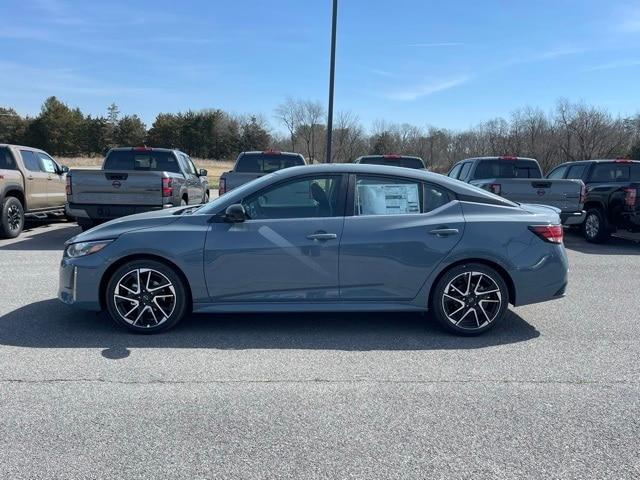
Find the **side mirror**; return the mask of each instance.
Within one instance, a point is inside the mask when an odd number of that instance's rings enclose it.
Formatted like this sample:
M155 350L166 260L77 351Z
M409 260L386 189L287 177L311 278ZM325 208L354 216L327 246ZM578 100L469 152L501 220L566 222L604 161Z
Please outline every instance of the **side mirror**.
M208 175L208 171L205 169L200 169L199 172L199 176L204 177L206 177Z
M62 165L60 169L60 170L62 174L67 173L70 171L69 167L65 165Z
M244 207L240 204L233 204L226 208L224 219L225 221L231 223L240 223L245 221L247 217Z

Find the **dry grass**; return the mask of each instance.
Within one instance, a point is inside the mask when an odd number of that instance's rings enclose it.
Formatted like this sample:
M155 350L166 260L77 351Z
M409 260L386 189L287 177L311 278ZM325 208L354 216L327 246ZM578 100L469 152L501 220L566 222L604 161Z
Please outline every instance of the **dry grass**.
M221 174L233 168L234 162L230 161L200 159L194 158L193 160L197 169L207 169L210 188L217 189ZM103 157L62 157L57 159L60 164L68 166L70 168L82 168L97 169L101 167L103 161Z

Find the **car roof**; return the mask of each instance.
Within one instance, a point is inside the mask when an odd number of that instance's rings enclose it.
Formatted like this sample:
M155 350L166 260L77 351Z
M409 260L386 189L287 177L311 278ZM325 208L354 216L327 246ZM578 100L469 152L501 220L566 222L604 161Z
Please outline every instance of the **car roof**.
M304 158L302 154L296 152L292 152L273 150L264 150L262 151L246 151L240 152L239 156L240 155L251 154L261 154L282 155L292 155L299 156Z
M34 147L26 146L22 145L12 144L0 143L0 147L11 147L19 149L29 150L34 151L46 153L44 150Z

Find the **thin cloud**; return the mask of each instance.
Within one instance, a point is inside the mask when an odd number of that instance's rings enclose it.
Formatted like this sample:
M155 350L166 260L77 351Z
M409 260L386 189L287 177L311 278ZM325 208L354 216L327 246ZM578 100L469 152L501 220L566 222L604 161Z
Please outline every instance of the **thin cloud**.
M400 90L389 93L385 95L388 99L402 101L411 101L462 85L468 81L470 77L462 74L461 76L445 79L434 80Z
M584 71L595 71L610 70L640 66L640 60L636 59L637 60L623 60L604 64L595 66Z
M438 42L434 43L420 43L408 44L407 47L424 48L447 47L458 46L462 46L465 44L461 42Z

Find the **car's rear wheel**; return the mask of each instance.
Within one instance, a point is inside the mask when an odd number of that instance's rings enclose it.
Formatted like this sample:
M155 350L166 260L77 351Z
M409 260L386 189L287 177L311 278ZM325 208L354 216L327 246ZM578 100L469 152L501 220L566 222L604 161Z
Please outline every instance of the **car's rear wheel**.
M2 203L0 223L0 238L16 238L22 231L24 227L24 210L22 204L18 198L9 196L4 199Z
M431 304L431 309L438 322L448 330L457 334L468 336L477 335L491 329L504 318L508 305L508 289L504 279L497 271L485 265L474 263L470 263L453 267L443 275L437 283L433 292Z
M595 243L603 243L610 237L610 233L607 227L602 211L598 209L590 209L587 213L584 221L582 225L582 229L584 237L588 242Z
M110 315L117 324L137 333L154 333L166 330L173 327L186 315L189 303L186 288L181 278L170 266L158 261L145 259L130 262L117 269L110 278L106 292L106 303Z

